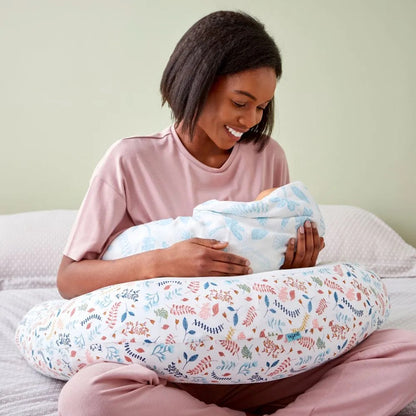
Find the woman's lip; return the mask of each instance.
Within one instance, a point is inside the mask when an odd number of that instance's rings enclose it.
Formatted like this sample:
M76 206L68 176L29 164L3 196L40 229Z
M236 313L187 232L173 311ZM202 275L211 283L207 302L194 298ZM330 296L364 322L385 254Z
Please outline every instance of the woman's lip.
M230 138L234 141L236 142L240 140L242 138L240 137L235 136L226 128L228 127L224 127L227 134L229 138Z
M241 130L228 125L225 125L225 128L229 134L236 138L240 139L242 136L246 131L247 130ZM231 129L240 134L239 136L234 135L229 129Z

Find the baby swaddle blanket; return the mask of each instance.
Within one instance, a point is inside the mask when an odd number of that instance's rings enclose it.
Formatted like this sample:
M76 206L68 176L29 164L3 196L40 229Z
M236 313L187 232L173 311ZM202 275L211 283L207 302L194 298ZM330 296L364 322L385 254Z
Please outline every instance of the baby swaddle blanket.
M177 242L196 237L214 239L230 243L225 250L243 257L249 260L254 273L279 269L283 263L288 241L292 237L297 238L297 230L307 219L317 224L319 235L323 236L325 229L324 222L318 205L302 182L295 182L276 189L261 200L246 202L209 200L194 208L192 217L180 217L161 220L135 226L128 229L119 235L109 246L103 256L104 260L116 259L151 250L169 247Z

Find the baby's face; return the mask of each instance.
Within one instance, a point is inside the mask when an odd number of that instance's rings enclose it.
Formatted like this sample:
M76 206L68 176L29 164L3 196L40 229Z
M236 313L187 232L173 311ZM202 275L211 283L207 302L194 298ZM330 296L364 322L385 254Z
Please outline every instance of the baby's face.
M257 196L256 200L260 200L267 196L268 195L276 189L278 188L270 188L265 190L264 190Z

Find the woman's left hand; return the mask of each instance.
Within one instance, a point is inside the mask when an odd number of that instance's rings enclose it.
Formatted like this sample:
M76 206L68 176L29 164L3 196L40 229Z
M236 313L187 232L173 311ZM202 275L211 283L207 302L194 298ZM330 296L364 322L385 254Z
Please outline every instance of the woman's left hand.
M298 228L297 237L297 241L293 238L289 239L288 247L285 256L285 260L280 269L287 269L309 267L315 266L319 252L326 246L323 238L319 236L316 224L309 221L309 220L304 223L304 225Z

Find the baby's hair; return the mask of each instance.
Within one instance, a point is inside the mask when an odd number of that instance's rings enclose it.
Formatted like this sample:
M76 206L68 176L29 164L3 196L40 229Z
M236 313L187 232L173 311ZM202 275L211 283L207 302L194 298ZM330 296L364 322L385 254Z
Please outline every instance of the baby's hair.
M246 13L227 11L217 11L206 16L199 20L185 33L176 46L163 73L160 88L162 96L162 104L168 103L173 113L176 123L182 123L182 127L192 138L197 121L213 84L218 76L237 73L246 70L267 67L274 68L278 80L281 76L282 70L281 56L278 48L271 36L266 32L263 24ZM264 109L262 120L242 136L240 142L253 142L259 145L259 151L265 146L273 129L274 117L274 99Z

